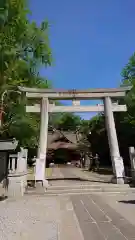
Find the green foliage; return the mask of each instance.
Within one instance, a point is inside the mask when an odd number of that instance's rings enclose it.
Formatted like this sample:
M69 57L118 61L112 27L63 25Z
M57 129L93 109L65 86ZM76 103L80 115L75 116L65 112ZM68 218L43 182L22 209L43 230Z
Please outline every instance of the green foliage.
M126 65L122 71L121 76L122 74L122 84L126 85L130 85L135 86L135 53L134 53L129 60L128 64Z
M134 53L125 67L122 72L122 82L121 86L129 85L133 87L132 88L130 92L128 93L124 99L118 99L119 104L126 104L127 106L127 112L123 113L114 113L115 122L117 133L121 155L124 159L125 164L128 165L129 163L129 157L128 150L129 146L135 146L135 53ZM112 164L111 163L109 155L109 148L107 134L105 126L105 119L103 113L92 118L89 122L90 123L85 122L85 134L89 131L92 133L89 135L87 135L88 139L91 144L91 147L93 154L97 153L101 156L100 157L101 164L106 165Z
M40 27L37 26L35 22L30 23L27 17L28 12L27 6L24 0L5 0L3 7L3 11L4 21L0 25L0 62L1 84L5 89L5 85L12 85L22 84L30 86L36 86L43 81L38 77L38 68L42 63L46 66L51 64L51 52L49 47L48 38L48 22L42 22Z
M51 51L49 46L48 31L48 22L44 20L41 24L39 28L35 22L30 22L28 19L28 15L30 12L27 5L27 1L23 0L4 0L0 2L0 93L2 94L5 89L16 90L18 85L22 85L26 86L33 87L45 88L50 87L50 82L45 79L40 77L38 70L41 65L43 65L46 67L51 65L52 57ZM37 144L37 139L39 127L39 116L28 114L26 114L24 106L26 102L25 98L17 95L17 93L8 93L8 96L5 96L4 101L4 120L3 127L1 130L1 138L5 137L4 138L13 136L21 141L22 145L27 146L33 146Z
M64 114L60 114L58 118L55 122L55 124L56 128L57 128L64 131L76 131L77 127L80 126L81 120L82 119L78 116L74 114L70 113L62 113Z

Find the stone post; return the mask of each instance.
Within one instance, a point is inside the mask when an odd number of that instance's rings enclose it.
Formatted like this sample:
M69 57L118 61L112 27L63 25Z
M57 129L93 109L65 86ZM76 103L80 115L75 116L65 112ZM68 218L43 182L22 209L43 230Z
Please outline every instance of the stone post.
M113 171L114 175L113 182L121 184L124 184L124 176L125 178L124 166L122 157L120 155L118 143L116 131L114 118L112 110L112 105L111 98L109 97L105 97L104 102L104 109L106 125L107 132L109 144L110 152L112 163Z
M8 193L8 197L22 197L24 195L27 184L27 157L25 153L27 150L22 148L20 152L18 152L17 159L17 167L15 170L15 166L13 164L15 164L15 161L12 162L12 166L13 171L10 172L8 176L9 180Z
M39 141L38 156L36 162L35 177L35 181L41 181L46 184L49 182L46 179L45 181L45 176L46 158L47 143L48 127L48 107L49 103L47 98L42 98L41 103L41 115L40 132L40 137Z
M134 147L129 147L129 153L131 166L131 170L132 180L135 181L135 151Z

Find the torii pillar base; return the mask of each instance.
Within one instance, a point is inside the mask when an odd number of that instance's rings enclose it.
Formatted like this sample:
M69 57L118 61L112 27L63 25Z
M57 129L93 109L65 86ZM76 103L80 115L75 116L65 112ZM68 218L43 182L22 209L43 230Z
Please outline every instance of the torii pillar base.
M127 183L125 179L123 178L117 178L113 176L111 180L112 183L117 184L123 184Z

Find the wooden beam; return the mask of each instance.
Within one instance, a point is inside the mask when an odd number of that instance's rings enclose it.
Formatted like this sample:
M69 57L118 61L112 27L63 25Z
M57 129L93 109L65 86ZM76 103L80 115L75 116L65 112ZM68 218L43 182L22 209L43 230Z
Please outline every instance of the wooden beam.
M50 103L48 111L51 112L79 112L77 113L84 112L102 112L104 111L104 107L103 105L91 106L59 106L51 105ZM123 112L127 111L127 109L126 105L114 105L116 104L112 105L112 111L115 112ZM40 113L40 105L36 105L34 106L26 106L26 112Z

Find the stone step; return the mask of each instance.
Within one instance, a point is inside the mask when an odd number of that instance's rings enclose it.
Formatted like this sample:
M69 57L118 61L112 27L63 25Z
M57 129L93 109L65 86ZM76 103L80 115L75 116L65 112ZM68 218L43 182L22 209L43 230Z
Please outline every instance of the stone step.
M108 188L123 189L131 189L129 185L127 184L120 185L116 184L107 184L101 183L103 184L73 184L75 185L71 184L67 184L69 185L64 184L60 185L50 185L48 189L48 191L51 190L49 191L56 190L60 190L64 189L62 190L71 189L81 189L79 190L85 189L89 189Z
M91 188L77 189L78 188L70 189L66 189L56 190L58 189L50 190L48 188L47 193L51 193L55 194L59 193L57 194L61 193L65 193L72 192L70 193L75 192L81 192L79 193L83 192L87 192L85 193L90 192L132 192L130 191L134 192L133 191L135 192L135 190L132 189L132 190L129 188L120 188L122 189L118 188L108 188L110 187L106 188L102 188L99 187L95 188Z
M38 189L35 189L27 190L27 194L44 194L48 196L51 195L67 195L80 194L84 194L101 193L135 193L135 188L131 188L128 186L123 185L118 187L118 185L108 186L103 186L99 185L93 186L95 185L92 185L88 186L83 186L79 187L73 186L75 187L67 186L56 186L55 189L53 185L53 187L49 187L46 191L42 188Z

